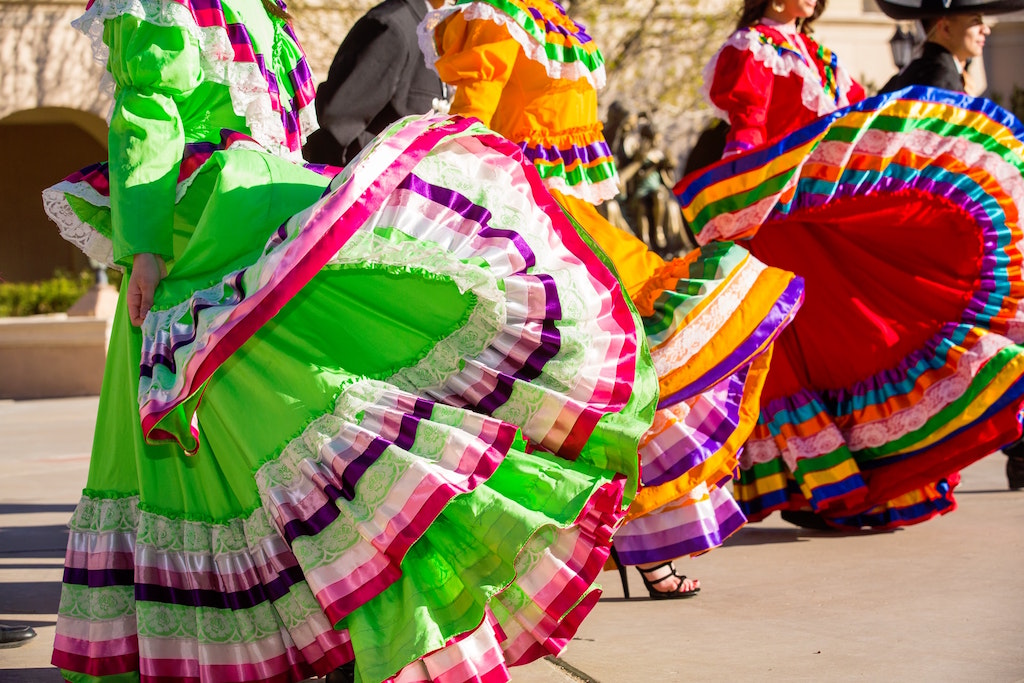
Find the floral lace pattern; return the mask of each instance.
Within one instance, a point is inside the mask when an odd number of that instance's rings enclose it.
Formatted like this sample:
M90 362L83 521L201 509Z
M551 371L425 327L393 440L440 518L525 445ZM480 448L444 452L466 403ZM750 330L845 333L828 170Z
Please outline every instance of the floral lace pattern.
M684 367L691 358L713 338L715 334L736 311L741 308L745 298L762 272L766 270L767 266L748 255L738 266L735 272L730 274L721 292L716 293L712 302L686 322L679 332L652 350L652 355L659 377L669 374L675 369Z
M113 244L110 237L103 235L92 226L81 220L71 206L65 194L79 196L95 206L109 208L109 197L102 197L90 187L83 183L74 184L67 181L63 181L44 190L42 194L44 211L57 226L61 237L80 249L87 257L109 267L124 270L114 262L113 251Z

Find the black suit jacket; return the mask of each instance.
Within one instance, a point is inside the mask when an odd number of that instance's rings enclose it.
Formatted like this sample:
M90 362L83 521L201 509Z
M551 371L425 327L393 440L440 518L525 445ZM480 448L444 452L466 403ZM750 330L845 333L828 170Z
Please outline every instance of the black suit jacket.
M957 92L965 92L965 85L963 75L957 68L954 56L942 46L931 42L925 42L921 56L914 60L902 71L891 78L879 92L890 92L914 85L931 86Z
M422 114L430 111L434 99L444 97L443 88L438 76L426 67L417 39L416 28L427 11L425 0L384 0L356 22L338 49L325 81L318 87L315 103L321 129L310 136L303 150L304 157L311 162L345 165L376 135L398 119L411 114Z

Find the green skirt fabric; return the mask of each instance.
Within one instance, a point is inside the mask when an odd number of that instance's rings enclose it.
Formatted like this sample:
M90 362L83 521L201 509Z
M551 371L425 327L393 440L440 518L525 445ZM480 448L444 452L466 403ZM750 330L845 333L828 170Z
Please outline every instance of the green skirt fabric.
M601 257L585 244L512 145L469 120L438 118L400 121L333 180L250 148L223 147L182 183L176 215L175 255L142 330L129 326L123 300L115 318L87 490L73 518L53 661L69 680L294 681L321 675L354 658L358 680L508 680L508 668L562 650L600 593L593 584L638 481L637 444L651 422L658 385L632 309ZM109 237L103 204L70 179L57 187L95 245Z

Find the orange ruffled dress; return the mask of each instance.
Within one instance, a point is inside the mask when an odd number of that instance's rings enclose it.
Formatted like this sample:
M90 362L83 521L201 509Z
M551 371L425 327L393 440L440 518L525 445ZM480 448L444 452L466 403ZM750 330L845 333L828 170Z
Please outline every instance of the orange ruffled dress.
M640 451L643 487L630 509L630 520L617 532L615 543L624 564L644 564L702 552L716 546L747 521L724 485L737 467L736 452L752 429L773 341L802 302L802 281L786 271L767 267L734 243L717 243L667 263L638 240L606 222L594 206L618 193L617 174L598 114L597 90L605 84L604 58L588 34L556 2L509 0L462 1L429 13L420 27L420 47L443 81L456 88L451 112L477 118L521 147L549 190L584 233L606 253L641 315L659 377L661 398L654 428L644 437Z

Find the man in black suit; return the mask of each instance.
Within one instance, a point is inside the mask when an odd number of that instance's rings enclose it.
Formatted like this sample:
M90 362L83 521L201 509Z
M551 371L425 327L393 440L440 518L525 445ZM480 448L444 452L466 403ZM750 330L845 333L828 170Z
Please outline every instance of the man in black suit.
M426 0L384 0L356 22L337 51L326 80L318 88L315 103L321 128L310 136L302 152L308 161L342 166L348 163L372 138L398 119L411 114L425 114L436 104L442 107L446 92L437 74L427 68L418 45L416 28L428 9Z
M930 86L958 92L967 92L965 70L970 60L981 57L986 38L991 32L981 13L952 13L947 15L924 17L920 20L926 34L926 41L923 45L921 56L914 60L902 71L891 78L882 88L880 92L890 92L914 85Z

